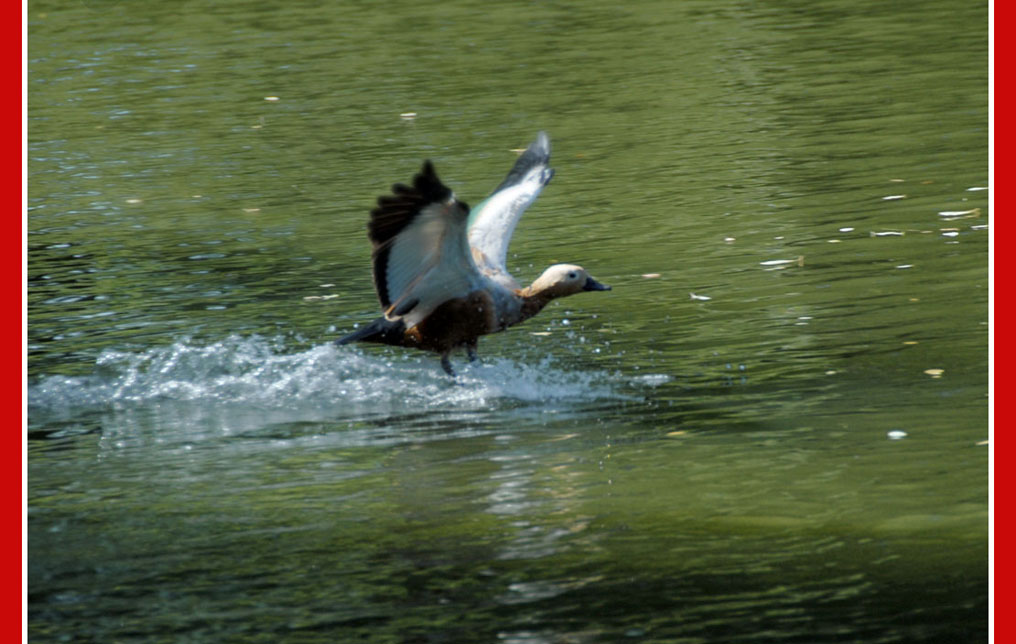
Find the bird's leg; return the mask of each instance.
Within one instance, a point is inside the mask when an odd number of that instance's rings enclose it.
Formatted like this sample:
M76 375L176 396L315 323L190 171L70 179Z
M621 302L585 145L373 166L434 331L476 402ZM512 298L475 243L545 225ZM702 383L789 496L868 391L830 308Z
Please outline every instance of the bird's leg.
M477 346L475 342L466 345L466 350L469 362L474 362L478 359L477 352Z
M450 376L455 377L456 375L451 365L448 352L441 354L441 365L445 372Z

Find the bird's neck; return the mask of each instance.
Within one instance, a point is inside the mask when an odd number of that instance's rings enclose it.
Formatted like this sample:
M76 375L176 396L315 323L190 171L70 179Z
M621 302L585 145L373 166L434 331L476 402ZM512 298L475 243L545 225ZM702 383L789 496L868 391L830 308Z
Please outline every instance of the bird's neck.
M518 294L521 300L521 321L534 316L538 313L551 301L556 298L545 290L536 290L532 284L531 286L518 290Z

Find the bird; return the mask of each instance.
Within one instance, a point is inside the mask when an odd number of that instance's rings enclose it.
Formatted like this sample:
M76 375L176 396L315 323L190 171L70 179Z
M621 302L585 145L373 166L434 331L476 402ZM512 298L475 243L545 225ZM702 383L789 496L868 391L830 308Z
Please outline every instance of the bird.
M472 209L441 182L430 159L425 161L410 185L395 183L390 193L379 197L368 221L368 237L371 242L373 283L383 312L380 317L335 341L341 345L359 341L421 349L439 353L442 367L449 376L456 377L449 354L464 348L470 362L476 361L478 337L507 329L534 316L554 299L588 291L610 291L611 287L592 278L583 267L573 264L553 264L528 286L522 287L506 269L507 249L519 219L555 175L550 165L550 141L542 130L516 161L505 178L489 196Z

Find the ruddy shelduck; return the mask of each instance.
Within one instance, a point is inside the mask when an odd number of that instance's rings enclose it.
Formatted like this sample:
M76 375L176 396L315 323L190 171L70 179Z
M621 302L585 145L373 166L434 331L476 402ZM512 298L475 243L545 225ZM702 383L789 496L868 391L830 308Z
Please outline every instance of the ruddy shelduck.
M338 345L360 340L439 352L443 369L451 376L455 375L448 357L453 350L464 347L471 362L475 360L478 337L498 332L532 317L554 299L586 291L606 291L612 288L595 280L580 266L569 264L550 265L529 287L521 287L505 268L509 241L521 216L555 174L548 165L550 156L549 138L541 131L492 194L472 210L440 181L429 159L414 178L412 186L394 184L392 194L379 197L368 224L368 236L373 245L373 280L384 314L365 326L338 340Z

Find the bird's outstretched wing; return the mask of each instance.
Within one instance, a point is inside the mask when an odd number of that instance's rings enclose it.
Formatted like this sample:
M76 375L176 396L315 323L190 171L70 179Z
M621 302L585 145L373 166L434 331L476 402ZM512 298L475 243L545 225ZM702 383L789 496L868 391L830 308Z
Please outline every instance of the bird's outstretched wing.
M465 296L477 286L481 279L469 248L466 230L469 207L455 196L438 178L430 161L425 161L422 170L413 178L413 185L394 184L391 195L380 196L368 224L368 235L373 244L373 275L376 290L387 319L402 318L410 328L448 299Z
M534 201L555 173L549 166L550 150L549 140L545 132L540 132L516 162L505 179L488 198L476 206L471 212L468 219L468 237L475 262L479 270L491 277L513 282L507 271L506 264L508 246L516 226L523 213Z

